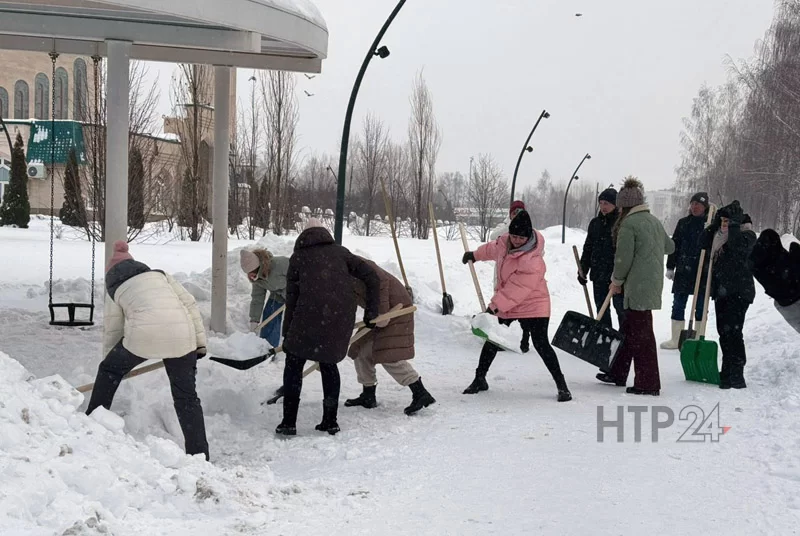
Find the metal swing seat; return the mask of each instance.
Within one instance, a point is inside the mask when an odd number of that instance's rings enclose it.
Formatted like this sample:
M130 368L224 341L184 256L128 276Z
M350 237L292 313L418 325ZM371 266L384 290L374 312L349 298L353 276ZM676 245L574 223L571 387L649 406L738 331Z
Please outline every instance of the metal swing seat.
M49 296L48 305L50 316L50 325L64 327L88 327L94 325L94 313L95 309L94 296L96 253L96 241L97 231L93 228L89 233L87 220L87 231L91 236L92 249L90 303L61 302L53 303L53 272L54 250L54 215L55 175L54 171L56 142L55 137L55 112L56 94L55 90L56 62L59 55L54 49L49 55L52 62L52 98L50 144L50 164L48 172L51 184L50 227L50 253ZM95 55L92 59L94 60L95 88L95 125L99 124L98 90L97 81L99 56ZM93 177L95 184L93 195L93 211L96 211L97 203L97 165L96 154L93 158ZM76 312L88 310L88 319L84 316L76 319ZM67 312L67 319L63 320L63 315L57 315L57 311L63 311Z

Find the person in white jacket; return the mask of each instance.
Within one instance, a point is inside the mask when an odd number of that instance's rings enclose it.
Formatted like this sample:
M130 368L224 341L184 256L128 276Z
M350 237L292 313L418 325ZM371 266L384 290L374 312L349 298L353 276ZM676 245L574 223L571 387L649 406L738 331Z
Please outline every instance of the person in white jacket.
M106 308L104 321L107 327L104 343L105 359L100 363L92 394L86 411L89 415L100 405L109 410L116 391L125 375L138 365L149 359L163 359L166 372L169 378L175 409L184 437L186 454L203 454L209 460L209 452L201 403L196 391L197 359L206 355L206 335L201 316L194 298L174 278L160 270L152 270L145 264L134 260L128 251L128 244L122 240L114 243L114 252L106 268L105 286L111 299Z

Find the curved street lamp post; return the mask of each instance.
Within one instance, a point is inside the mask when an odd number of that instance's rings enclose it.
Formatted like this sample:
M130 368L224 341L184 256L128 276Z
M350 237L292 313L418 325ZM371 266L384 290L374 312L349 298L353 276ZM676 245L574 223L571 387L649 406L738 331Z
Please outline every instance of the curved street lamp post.
M565 195L564 200L562 219L562 244L566 243L565 242L565 236L566 214L566 207L569 190L571 185L574 180L578 180L580 178L576 175L578 171L586 160L591 159L591 155L587 153L583 158L573 173L568 184Z
M337 184L337 197L334 232L334 236L336 243L341 245L342 241L345 190L347 157L352 116L358 92L366 70L369 63L374 56L379 56L382 60L389 56L390 52L386 46L378 47L382 38L407 0L400 0L377 35L363 62L352 89L345 119L341 144L338 179Z
M510 203L513 203L515 194L515 188L517 177L522 158L526 152L532 152L534 148L528 145L542 118L549 118L550 114L545 110L543 110L536 122L533 128L525 142L518 158L513 176L511 188L511 198Z

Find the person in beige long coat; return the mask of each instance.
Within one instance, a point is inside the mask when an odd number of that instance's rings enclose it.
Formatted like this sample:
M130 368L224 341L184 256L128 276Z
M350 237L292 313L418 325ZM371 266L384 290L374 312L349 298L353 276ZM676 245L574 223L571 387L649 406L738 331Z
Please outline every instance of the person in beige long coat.
M436 402L423 385L421 378L410 362L415 357L414 340L414 314L407 314L388 321L377 323L374 331L350 346L348 354L354 360L358 381L362 386L363 391L358 397L346 400L345 406L349 407L358 406L370 409L377 406L375 391L377 384L376 364L380 364L396 382L411 389L412 393L412 403L403 410L409 416ZM412 306L412 298L401 281L369 260L363 259L380 277L380 301L379 312L382 316L390 311ZM353 277L357 304L363 308L366 304L366 288L363 282Z
M116 391L125 375L138 365L149 359L163 359L170 384L176 412L184 436L186 454L203 454L209 460L209 452L201 403L196 392L196 361L206 353L206 336L200 312L192 295L171 276L159 270L152 270L143 263L135 261L128 251L128 244L118 240L114 245L114 253L107 266L105 284L111 300L107 302L104 321L107 327L104 345L106 357L100 364L91 397L86 411L88 415L100 406L110 409Z

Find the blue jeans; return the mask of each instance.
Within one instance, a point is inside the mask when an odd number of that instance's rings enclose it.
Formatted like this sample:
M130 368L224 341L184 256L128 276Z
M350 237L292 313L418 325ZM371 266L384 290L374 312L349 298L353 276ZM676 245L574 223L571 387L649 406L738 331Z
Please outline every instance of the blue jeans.
M284 314L280 314L261 329L259 336L264 339L267 340L272 347L278 347L280 343L282 320ZM262 322L283 306L284 304L271 298L267 300L264 308L261 319Z
M687 303L691 295L679 293L675 293L673 296L673 303L671 319L677 321L685 321L685 311ZM703 318L703 306L705 289L700 289L697 298L697 303L695 313L695 319L697 322L701 322Z

